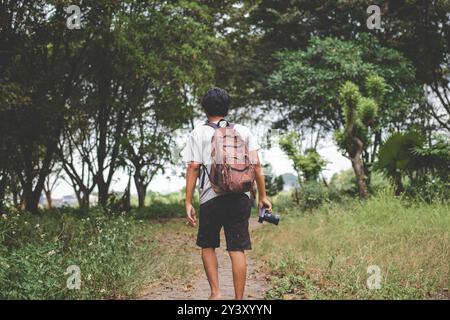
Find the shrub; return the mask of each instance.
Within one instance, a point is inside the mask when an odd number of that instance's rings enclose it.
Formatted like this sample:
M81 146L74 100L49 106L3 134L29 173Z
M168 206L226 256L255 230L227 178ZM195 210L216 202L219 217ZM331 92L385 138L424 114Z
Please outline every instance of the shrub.
M37 215L33 215L26 213L10 213L0 216L0 299L38 299L107 298L134 294L127 286L137 273L137 261L133 260L131 252L134 242L134 231L136 224L133 218L122 215L107 217L101 213L100 209L92 209L92 216L83 218L55 210ZM81 290L70 290L65 286L68 277L65 273L69 265L78 265L81 270Z
M299 207L298 206L293 197L293 192L282 192L277 195L273 197L272 206L273 204L273 210L280 213L285 214L294 209Z
M358 194L358 190L354 173L352 169L347 169L349 170L344 170L333 175L330 182L330 187L331 187L338 191L339 193L353 196Z
M326 186L321 183L313 181L305 182L301 187L299 193L300 205L303 209L307 210L311 210L318 207L328 200L329 196L328 195L328 190Z
M447 202L450 198L450 182L441 180L439 177L433 177L429 176L424 182L420 184L410 185L406 187L405 193L407 197L415 199L418 201L423 201L428 203L437 202Z

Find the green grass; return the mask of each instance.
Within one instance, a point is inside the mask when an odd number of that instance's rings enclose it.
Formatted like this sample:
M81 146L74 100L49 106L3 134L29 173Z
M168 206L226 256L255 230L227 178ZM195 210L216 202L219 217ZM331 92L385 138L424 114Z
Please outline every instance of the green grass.
M300 211L292 202L292 196L281 194L274 198L274 210L281 212L283 216L279 226L267 225L255 230L253 238L255 256L263 261L272 280L268 299L432 299L446 297L445 290L449 286L450 252L450 211L448 205L440 203L430 204L399 199L386 191L363 202L345 197L339 204L327 202L316 210ZM160 286L168 282L186 286L193 275L203 271L193 266L195 229L186 226L184 219L166 218L184 214L184 207L179 204L179 194L166 197L157 195L149 199L153 205L158 202L176 208L177 214L169 214L161 208L159 213L150 207L147 214L139 217L139 213L106 215L99 208L92 208L88 216L80 216L75 209L48 210L39 215L13 212L0 216L0 299L84 299L133 298L143 293L145 288ZM67 275L65 271L69 265L78 265L81 271L81 290L70 290L66 288ZM367 268L372 265L379 266L381 273L380 289L368 290L366 283L368 277Z
M450 250L450 210L447 204L437 204L412 203L395 198L387 192L361 203L357 200L349 202L344 205L328 204L310 213L302 213L293 208L283 218L278 227L266 226L256 231L255 248L256 254L266 262L268 270L272 277L272 287L266 298L279 299L424 299L445 298L444 292L449 286ZM380 289L368 289L366 282L369 277L367 270L370 265L377 265L381 271Z
M131 216L123 215L104 216L100 210L93 208L88 217L80 217L64 211L53 210L37 215L13 212L0 216L0 299L84 299L129 298L134 297L144 288L158 282L172 280L178 277L182 278L189 268L189 256L182 246L173 246L166 250L162 250L164 243L185 232L193 232L180 222L140 221ZM69 275L65 274L67 268L72 265L79 266L81 273L81 290L70 290L65 286Z
M160 193L151 192L147 194L144 208L136 208L136 215L138 219L172 218L181 217L185 217L185 196L183 192L177 193L172 193L164 195L158 194ZM198 209L198 197L194 197L194 204ZM132 204L135 205L137 204L137 199L132 199Z

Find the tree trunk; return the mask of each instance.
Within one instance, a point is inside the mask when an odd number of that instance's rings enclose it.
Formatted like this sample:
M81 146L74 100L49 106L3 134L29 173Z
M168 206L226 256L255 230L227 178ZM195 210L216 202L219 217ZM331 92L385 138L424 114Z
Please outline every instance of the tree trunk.
M89 198L90 194L87 190L83 191L84 190L78 190L75 188L74 188L77 199L79 206L79 207L82 212L82 213L87 214L89 210L90 204Z
M0 180L0 211L4 210L4 209L6 206L6 193L7 177L5 173Z
M38 208L40 197L40 193L39 193L35 191L28 190L24 190L23 199L24 197L25 210L33 214L37 214L38 212Z
M143 208L145 206L145 202L147 185L142 182L139 176L135 174L134 176L134 180L136 188L138 195L138 206L139 208Z
M131 175L129 178L128 184L126 188L122 197L122 202L123 208L122 208L124 211L129 213L131 210L131 190L130 192L131 186Z
M396 172L394 175L393 179L394 187L394 191L396 196L402 195L401 194L404 190L404 188L402 182L402 178L400 173Z
M19 195L16 189L14 188L12 192L12 194L13 206L18 209L20 206Z
M108 201L108 191L109 189L106 183L100 179L99 180L97 184L98 190L98 204L104 208L106 208Z
M88 194L84 194L84 192L79 202L79 205L82 212L87 214L89 212L90 204L89 197L91 196Z
M52 199L51 192L52 191L48 190L43 191L45 192L45 194L47 202L48 207L50 210L53 206L52 205Z
M356 155L355 156L351 158L352 165L355 175L358 187L360 197L363 198L367 198L368 194L368 190L364 170L364 165L360 157L360 153L356 153Z

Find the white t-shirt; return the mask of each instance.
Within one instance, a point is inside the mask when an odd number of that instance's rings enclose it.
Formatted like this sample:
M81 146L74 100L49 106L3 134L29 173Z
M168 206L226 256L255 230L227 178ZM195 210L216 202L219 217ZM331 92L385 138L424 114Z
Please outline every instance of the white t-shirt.
M192 162L191 161L204 164L209 174L212 160L211 157L211 141L213 134L214 136L215 129L202 123L193 130L189 135L186 146L183 152L183 161L186 162ZM201 189L201 183L203 179L202 175L204 174L201 169L200 180L198 184L200 199L200 205L213 198L219 196L213 189L209 180L208 176L205 176L203 187ZM234 124L234 128L248 145L249 152L259 149L259 145L255 137L247 127L239 124ZM250 197L249 193L246 194Z

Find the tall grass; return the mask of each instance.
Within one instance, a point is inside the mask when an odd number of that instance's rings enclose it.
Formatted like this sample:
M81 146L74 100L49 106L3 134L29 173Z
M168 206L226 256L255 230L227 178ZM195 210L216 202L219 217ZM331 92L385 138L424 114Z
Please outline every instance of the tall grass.
M389 192L383 192L364 202L356 200L343 205L335 204L326 204L312 213L303 213L293 208L284 218L278 227L266 226L256 231L256 253L267 262L269 271L272 275L272 289L268 294L268 298L285 299L415 299L444 298L449 285L450 251L450 211L448 205L443 203L427 204L419 202L409 202L396 198ZM367 268L374 265L380 268L380 289L369 289L366 282L371 275Z
M143 288L159 281L166 281L182 275L188 270L189 256L183 254L183 247L177 246L169 250L162 250L162 242L173 234L184 232L186 226L180 223L161 223L149 221L138 221L134 217L123 214L105 216L101 210L93 208L87 218L57 210L45 212L37 216L25 213L11 212L0 216L0 299L84 299L129 298L136 297ZM66 274L67 268L72 265L79 266L81 273L81 289L69 289L66 283L71 274Z

